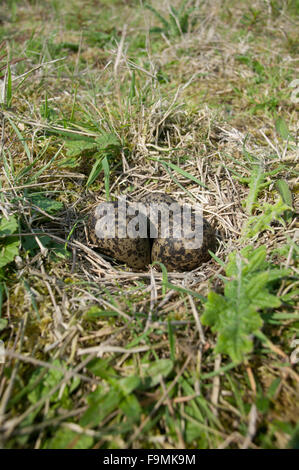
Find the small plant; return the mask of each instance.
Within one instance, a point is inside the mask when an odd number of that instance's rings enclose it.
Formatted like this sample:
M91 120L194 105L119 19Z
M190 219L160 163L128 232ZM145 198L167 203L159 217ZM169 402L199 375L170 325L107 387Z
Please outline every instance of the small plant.
M262 10L256 9L252 7L249 7L248 11L243 15L241 22L243 25L248 27L249 28L257 25L261 20Z
M151 28L151 32L163 33L167 36L173 36L171 37L181 36L188 32L189 28L194 25L195 20L191 18L191 14L194 12L195 8L187 8L188 1L184 0L181 5L177 10L172 6L169 7L169 15L168 20L163 16L151 5L146 3L144 7L151 11L158 19L161 23L162 27Z
M107 133L103 133L102 135L94 139L82 140L69 140L65 142L65 146L67 149L67 155L70 157L77 157L84 151L90 151L94 153L96 160L89 175L86 185L89 187L96 179L103 170L104 172L105 189L107 200L109 200L109 183L110 173L109 160L119 154L121 149L121 144L117 137L113 134Z
M281 198L274 204L263 203L263 205L259 205L258 208L261 212L260 214L253 216L248 219L243 232L247 238L251 238L266 230L270 230L273 234L274 230L271 224L276 221L285 226L285 222L283 216L291 214L290 206L286 205Z
M266 309L279 307L281 302L277 296L270 293L270 284L288 274L288 270L273 268L266 260L266 247L261 245L258 249L248 246L239 253L235 252L231 254L225 271L227 278L224 282L224 291L223 295L211 291L208 295L208 299L202 319L203 324L212 327L212 331L219 333L215 352L229 355L233 361L239 362L253 349L252 336L260 330L263 324L260 311Z

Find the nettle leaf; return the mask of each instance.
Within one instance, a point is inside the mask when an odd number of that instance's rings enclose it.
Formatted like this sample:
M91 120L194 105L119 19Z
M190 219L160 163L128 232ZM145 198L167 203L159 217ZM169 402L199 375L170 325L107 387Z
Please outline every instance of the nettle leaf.
M227 303L226 299L222 295L218 294L211 290L208 294L207 302L205 305L205 309L203 317L202 316L203 323L212 327L212 331L215 332L221 327L220 317L221 313L227 309Z
M219 335L218 341L215 349L215 353L225 353L229 355L233 361L238 362L247 354L251 352L252 348L252 342L248 335L244 335L244 333L239 327L239 321L232 322L225 328L223 330L221 335Z
M244 227L243 231L245 238L251 238L264 231L269 229L273 234L274 230L271 225L275 220L285 226L285 222L283 218L285 211L292 209L282 201L281 197L275 205L266 203L260 207L262 213L256 216L250 217Z
M118 138L114 134L106 133L95 139L95 140L97 147L98 150L106 153L110 151L120 150L120 142Z
M230 255L226 270L226 276L231 279L225 281L223 296L214 292L209 292L202 319L202 323L211 327L213 332L219 334L215 350L216 353L228 354L234 362L240 362L253 349L252 336L259 331L263 324L259 310L279 307L281 303L280 299L269 291L272 282L289 274L288 270L272 268L266 260L266 247L262 246L255 250L252 246L243 249L241 253L235 252Z
M42 194L33 194L35 193L28 195L28 199L30 199L32 204L36 205L38 207L49 214L54 213L60 210L63 206L61 202L50 199Z
M246 210L248 214L252 214L253 209L258 197L259 193L262 188L262 184L264 183L265 175L265 174L261 166L258 166L253 169L249 184L249 193L246 200Z
M97 145L96 145L95 141L91 142L84 140L68 140L66 141L65 142L65 147L67 150L66 154L68 155L66 156L74 157L78 156L83 152L89 150L96 149Z
M71 156L73 157L68 157L60 161L58 164L59 167L64 167L75 168L79 166L80 164L80 160L75 156Z

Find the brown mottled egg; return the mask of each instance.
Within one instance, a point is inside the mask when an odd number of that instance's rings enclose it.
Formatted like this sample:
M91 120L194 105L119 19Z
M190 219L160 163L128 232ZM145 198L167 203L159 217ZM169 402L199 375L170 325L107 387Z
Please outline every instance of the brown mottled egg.
M179 206L176 200L167 194L159 193L154 192L143 197L140 200L146 209L145 215L149 218L149 236L152 241L156 238L158 238L161 232L162 222L167 221L167 217L170 209L172 205Z
M103 203L98 205L88 222L88 230L89 238L99 251L117 260L125 263L132 268L138 270L144 270L150 262L150 252L151 248L149 238L147 238L148 220L145 215L139 214L137 221L134 205L123 202L121 207L117 202Z
M158 204L162 203L167 204L177 203L177 201L173 198L167 194L154 192L146 195L141 198L140 200L144 205L148 207L151 204Z
M158 193L152 193L141 200L148 208L152 204L156 204L160 205L161 209L160 215L153 218L152 212L148 211L148 217L150 218L151 230L154 226L154 235L151 235L152 242L151 259L152 262L157 261L163 263L166 267L168 271L180 271L178 272L190 271L198 267L204 262L208 261L210 257L208 250L214 251L216 246L215 232L206 219L189 206L190 212L190 224L183 225L181 230L175 231L181 227L181 215L184 214L183 208L187 210L187 206L181 206L170 196ZM166 224L162 223L167 214L169 218L169 229ZM172 208L174 212L167 213L167 208ZM163 209L163 203L165 204Z
M203 263L209 260L210 255L208 250L214 251L216 244L215 234L210 224L203 218L201 218L201 222L197 226L192 228L195 232L195 237L199 237L193 240L188 238L186 231L183 231L183 236L178 238L171 236L156 238L153 242L151 254L151 258L152 262L156 261L161 262L165 265L168 271L180 271L178 272L190 271L197 268Z

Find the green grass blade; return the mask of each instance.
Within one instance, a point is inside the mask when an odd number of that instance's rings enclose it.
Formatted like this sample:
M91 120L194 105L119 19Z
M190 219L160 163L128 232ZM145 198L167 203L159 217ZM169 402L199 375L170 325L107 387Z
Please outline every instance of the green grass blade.
M261 166L259 166L254 168L249 185L249 192L248 196L246 200L246 210L249 215L251 215L253 211L254 204L256 203L261 187L262 183L264 182L264 178L265 176L263 170Z
M206 189L208 189L200 180L188 172L182 169L176 165L170 162L163 160L151 157L151 159L159 162L162 164L167 166L175 171L182 176L183 176L188 179L205 188Z
M12 99L12 82L11 69L9 64L8 62L7 69L7 74L6 93L6 104L9 109L11 107Z
M86 185L87 188L94 182L99 175L103 169L102 163L102 159L101 158L97 158L96 161L93 166L88 178Z
M286 181L281 179L276 182L275 186L282 198L284 203L291 207L292 207L293 202L292 199L292 194Z
M107 156L105 156L102 161L102 165L104 172L104 179L106 198L108 202L110 199L110 171L109 164Z
M25 139L22 135L17 127L14 123L10 118L9 115L7 118L14 130L19 140L22 144L24 148L26 154L30 162L31 158L31 153Z

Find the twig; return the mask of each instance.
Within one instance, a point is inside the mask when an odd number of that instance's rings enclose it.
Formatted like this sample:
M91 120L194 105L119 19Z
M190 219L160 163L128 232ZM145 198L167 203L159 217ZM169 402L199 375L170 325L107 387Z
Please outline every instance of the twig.
M17 353L9 349L5 351L5 355L9 357L17 359L23 362L30 363L36 366L46 367L47 368L51 370L55 370L65 375L68 374L72 377L77 377L81 379L83 381L95 384L99 383L96 379L92 379L84 375L77 373L73 373L73 372L61 367L56 366L48 362L47 362L27 356L23 354Z
M191 295L189 294L188 293L188 297L191 307L191 308L195 321L199 334L200 340L203 345L207 342L206 341L201 323L199 317L198 312L195 305L194 301Z
M248 432L246 437L241 448L243 449L247 449L252 441L256 433L257 412L256 404L252 404L249 415L249 417Z
M218 402L220 389L220 376L218 373L213 379L213 387L211 397L211 402L213 406L213 411L216 417L218 414L217 406ZM218 354L215 359L214 371L217 372L219 369L221 365L221 356L222 355Z

